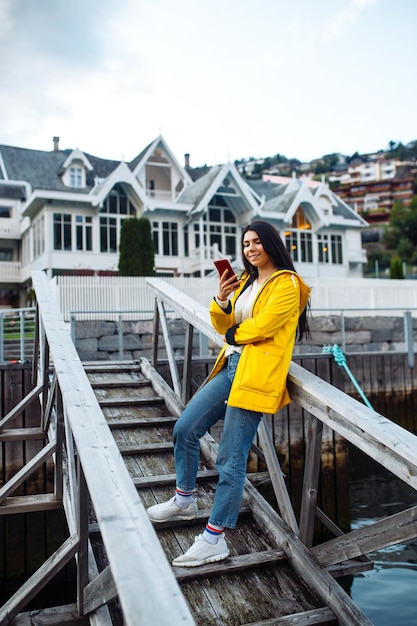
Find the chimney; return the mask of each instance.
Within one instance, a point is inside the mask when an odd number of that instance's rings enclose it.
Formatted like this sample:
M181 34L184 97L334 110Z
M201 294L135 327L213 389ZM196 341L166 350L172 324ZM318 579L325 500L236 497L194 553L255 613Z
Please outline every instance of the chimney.
M185 167L188 168L190 167L190 155L189 153L185 153L184 155L185 163Z
M54 136L53 139L53 143L54 151L59 151L59 136Z

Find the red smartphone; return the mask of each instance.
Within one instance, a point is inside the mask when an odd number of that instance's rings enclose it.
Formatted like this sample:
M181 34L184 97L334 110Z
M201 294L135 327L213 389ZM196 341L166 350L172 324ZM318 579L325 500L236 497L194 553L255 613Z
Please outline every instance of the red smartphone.
M229 278L234 275L236 275L236 273L233 269L228 259L220 259L218 260L214 260L214 263L218 272L220 277L221 277L227 268L228 271L227 278Z

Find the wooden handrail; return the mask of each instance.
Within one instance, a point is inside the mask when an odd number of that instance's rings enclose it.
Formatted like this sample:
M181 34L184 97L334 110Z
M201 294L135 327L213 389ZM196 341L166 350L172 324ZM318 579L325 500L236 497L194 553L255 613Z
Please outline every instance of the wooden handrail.
M374 411L299 365L292 361L288 378L288 387L293 400L321 421L417 490L417 437L392 421ZM160 279L148 278L147 282L154 295L162 299L168 307L193 325L195 329L205 334L218 345L223 345L223 337L216 333L210 324L208 310Z
M46 274L34 270L32 277L43 327L48 342L50 359L53 364L62 398L62 402L67 420L70 425L78 456L100 529L126 624L132 626L147 623L163 626L168 623L181 625L194 624L189 608L180 590L154 530L127 470L77 353L59 309L52 296Z

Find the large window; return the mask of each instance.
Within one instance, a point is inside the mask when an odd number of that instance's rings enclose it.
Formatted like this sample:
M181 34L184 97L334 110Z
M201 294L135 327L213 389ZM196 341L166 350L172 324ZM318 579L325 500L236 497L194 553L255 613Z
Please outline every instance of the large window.
M88 216L77 215L75 216L76 230L76 249L80 251L92 251L92 218Z
M331 243L331 251L332 263L337 264L343 264L342 241L342 237L339 235L331 235L330 239Z
M62 250L71 251L72 240L71 237L71 214L57 213L53 213L54 250Z
M178 224L173 222L162 222L163 246L163 254L166 256L178 256Z
M311 225L301 208L299 207L293 217L291 228L285 231L285 244L294 262L313 263L313 251Z
M88 216L67 214L63 213L54 213L53 217L54 249L70 251L74 250L81 251L92 251L92 218ZM39 220L34 226L34 257L37 257L44 252L43 229L43 221Z
M111 191L105 200L102 208L100 212L100 252L107 252L116 253L118 248L118 243L120 239L120 231L122 223L127 217L136 215L135 209L120 184L116 185Z
M203 241L201 241L201 229L200 224L194 224L194 243L196 250L202 245L212 247L216 244L219 251L229 256L236 257L236 235L237 231L235 223L236 221L232 211L226 207L220 205L226 203L221 196L215 195L212 199L207 213L204 218L203 229Z
M318 252L318 259L319 263L343 264L342 241L342 237L338 235L317 234Z
M154 248L155 254L161 254L165 256L178 256L179 252L178 243L178 223L176 222L164 221L161 223L154 221L152 224Z
M44 216L42 215L41 217L33 222L33 252L34 258L38 258L40 256L44 253L45 246L44 233Z

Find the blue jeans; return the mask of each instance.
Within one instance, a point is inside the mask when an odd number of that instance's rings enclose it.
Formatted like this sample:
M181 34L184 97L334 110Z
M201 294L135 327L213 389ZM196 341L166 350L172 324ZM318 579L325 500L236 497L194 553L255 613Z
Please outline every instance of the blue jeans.
M201 388L191 399L175 425L174 430L174 454L175 458L177 487L185 491L190 491L195 488L200 452L199 440L217 421L224 419L223 435L220 442L216 464L219 476L209 523L222 527L235 528L243 494L247 460L250 448L256 433L261 416L258 412L228 406L227 402L240 354L234 353L228 358L227 365L212 379Z

